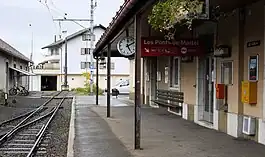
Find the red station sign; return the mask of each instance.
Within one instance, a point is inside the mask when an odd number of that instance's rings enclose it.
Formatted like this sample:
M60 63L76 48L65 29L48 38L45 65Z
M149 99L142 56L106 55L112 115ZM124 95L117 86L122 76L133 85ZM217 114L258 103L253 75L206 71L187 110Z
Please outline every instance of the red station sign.
M174 41L169 41L164 39L158 38L153 38L143 37L141 43L141 55L142 57L153 56L199 56L204 54L204 53L201 42L197 39L182 39Z

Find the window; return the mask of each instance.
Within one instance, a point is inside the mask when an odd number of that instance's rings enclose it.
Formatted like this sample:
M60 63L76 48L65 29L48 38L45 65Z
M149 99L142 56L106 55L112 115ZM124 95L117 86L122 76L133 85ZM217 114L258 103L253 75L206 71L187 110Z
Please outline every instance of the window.
M106 69L107 68L107 64L101 65L103 64L99 64L99 69ZM115 63L111 63L111 69L114 70L115 68Z
M59 48L56 48L55 51L55 55L59 55Z
M87 62L81 62L81 69L86 69L87 67Z
M102 65L103 64L100 64L99 69L106 69L106 64Z
M82 36L82 40L85 41L91 41L91 37L90 34L83 34Z
M115 63L111 63L111 68L112 70L115 69Z
M55 54L55 50L53 49L51 49L51 56Z
M89 53L92 51L94 51L89 48L81 48L81 55L91 54Z
M89 62L81 62L81 69L91 68L90 67L91 63ZM95 63L94 61L92 66L94 67L91 67L95 69L96 67L96 62Z
M20 65L20 69L23 69L22 65Z
M172 57L170 63L170 86L173 87L179 87L180 79L180 59L177 57Z
M16 68L16 64L14 64L13 67Z
M225 61L221 63L221 83L228 85L232 85L233 83L233 61Z

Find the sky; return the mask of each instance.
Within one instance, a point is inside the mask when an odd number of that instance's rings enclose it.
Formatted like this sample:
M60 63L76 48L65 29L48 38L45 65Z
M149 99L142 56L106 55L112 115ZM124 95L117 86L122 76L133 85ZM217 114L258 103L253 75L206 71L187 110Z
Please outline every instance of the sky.
M53 18L63 18L65 12L67 14L67 18L73 18L77 19L86 18L86 19L90 18L89 10L90 6L90 0L0 0L0 18L1 22L0 29L0 38L5 41L11 45L26 56L29 57L31 50L31 45L32 33L34 38L33 59L34 61L38 60L46 50L42 50L41 48L53 42L54 40L54 35L59 33L59 23L53 21ZM101 24L106 27L107 27L116 13L119 9L119 7L123 4L124 0L97 0L97 7L95 11L95 15L94 19L96 24ZM83 28L73 22L61 22L62 30L67 30L67 33L70 34L75 32ZM89 27L89 22L80 22L84 26Z

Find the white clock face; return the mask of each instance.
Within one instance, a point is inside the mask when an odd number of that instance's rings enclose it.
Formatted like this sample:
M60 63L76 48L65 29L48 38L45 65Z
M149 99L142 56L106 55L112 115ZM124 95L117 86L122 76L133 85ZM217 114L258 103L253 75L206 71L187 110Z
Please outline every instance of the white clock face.
M119 52L123 55L126 56L130 56L134 54L135 52L135 42L134 38L130 37L126 37L122 39L118 42L118 43L117 47Z

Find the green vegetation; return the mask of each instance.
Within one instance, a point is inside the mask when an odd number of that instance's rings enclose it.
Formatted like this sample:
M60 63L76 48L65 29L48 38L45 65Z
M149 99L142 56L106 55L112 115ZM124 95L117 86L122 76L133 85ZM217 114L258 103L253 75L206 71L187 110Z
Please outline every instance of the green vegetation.
M148 21L150 25L151 25L153 29L161 31L168 31L173 28L177 25L185 25L189 28L191 28L192 20L198 18L198 17L201 13L203 6L203 2L202 2L198 0L167 0L163 1L159 1L153 8L151 13L148 18Z
M90 93L90 84L85 84L85 86L83 88L81 87L73 89L71 90L74 91L78 94L83 95L89 95ZM93 84L93 94L96 94L96 86L97 85ZM103 90L99 88L99 95L103 95L104 91Z
M90 78L90 73L84 73L82 74L86 79L84 87L80 87L75 89L70 90L73 91L74 91L78 94L83 95L89 95L90 93L90 87L91 89L90 84L90 80L89 82ZM93 84L93 90L92 88L93 94L96 94L96 86L97 85ZM99 88L99 95L103 95L104 91L103 90Z

